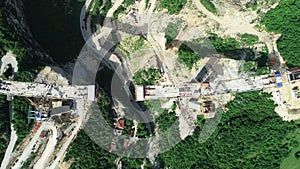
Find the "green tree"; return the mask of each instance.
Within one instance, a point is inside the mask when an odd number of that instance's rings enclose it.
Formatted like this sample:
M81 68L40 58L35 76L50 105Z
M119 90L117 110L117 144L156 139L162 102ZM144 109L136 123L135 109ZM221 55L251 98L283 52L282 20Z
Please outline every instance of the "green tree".
M172 168L205 168L261 168L279 168L282 159L288 156L291 148L293 146L292 141L287 141L288 135L294 131L297 127L294 122L285 122L274 112L275 106L274 102L270 99L272 95L259 92L258 90L253 92L241 93L235 95L235 99L226 105L227 112L222 113L222 118L216 129L206 142L199 144L199 137L202 132L200 128L197 128L192 136L189 136L184 140L175 146L169 151L159 155L158 157L163 163L165 167Z
M162 8L166 8L167 9L169 14L178 14L185 5L187 2L187 0L162 0L160 1L160 5Z
M217 11L215 5L210 1L212 0L200 0L200 1L206 9L212 13L217 13Z
M278 49L281 55L286 61L288 67L300 67L300 50L298 49L300 45L300 39L299 41L300 33L300 1L296 0L282 0L276 8L269 10L263 19L261 23L266 26L268 31L274 32L282 34L280 38L277 43Z

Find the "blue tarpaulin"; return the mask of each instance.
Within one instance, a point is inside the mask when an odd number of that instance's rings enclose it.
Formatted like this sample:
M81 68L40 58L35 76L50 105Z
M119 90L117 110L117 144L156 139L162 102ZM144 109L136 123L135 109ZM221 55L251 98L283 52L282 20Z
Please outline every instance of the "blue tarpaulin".
M41 112L38 112L37 114L37 118L41 118Z
M281 77L281 73L279 72L277 72L276 75L276 77Z

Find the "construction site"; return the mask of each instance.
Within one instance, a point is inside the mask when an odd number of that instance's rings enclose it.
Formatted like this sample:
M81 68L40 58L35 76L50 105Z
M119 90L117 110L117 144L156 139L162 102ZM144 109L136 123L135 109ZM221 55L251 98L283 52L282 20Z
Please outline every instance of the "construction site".
M21 168L25 161L29 158L34 158L29 168L55 168L66 152L69 145L78 132L86 115L89 105L96 99L95 85L78 86L74 85L69 85L68 81L49 67L45 67L38 76L35 82L30 83L26 82L9 81L0 79L0 93L6 95L8 101L14 100L14 96L23 96L29 102L29 106L27 112L28 124L33 124L33 129L29 134L15 149L9 148L3 164L1 165L12 166L9 168ZM12 135L12 139L10 147L13 147L16 142L16 135Z
M198 82L196 79L191 81L193 82L186 83L182 86L177 86L173 84L167 85L153 85L151 86L135 85L135 97L136 101L154 100L165 99L176 99L178 104L181 108L186 107L184 114L190 114L192 121L196 122L195 118L199 115L204 115L205 118L214 118L217 108L225 109L222 104L218 103L219 99L223 95L230 95L235 93L251 91L257 90L270 91L276 91L280 94L282 90L286 90L287 87L293 86L289 91L285 91L285 93L290 93L293 97L290 99L286 99L286 102L293 103L293 105L297 105L300 101L299 90L300 73L300 69L294 69L292 70L282 72L276 71L272 74L263 75L259 76L254 76L246 78L231 79L225 80L206 82ZM206 71L206 75L202 75L203 77L210 73Z

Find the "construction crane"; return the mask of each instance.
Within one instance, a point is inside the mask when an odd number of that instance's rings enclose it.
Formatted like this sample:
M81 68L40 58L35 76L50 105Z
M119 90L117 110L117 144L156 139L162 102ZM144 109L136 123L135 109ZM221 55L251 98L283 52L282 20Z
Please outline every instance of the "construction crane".
M36 109L37 110L42 113L47 114L47 112L46 112L35 103L30 99L27 97L26 98L32 106L34 106Z

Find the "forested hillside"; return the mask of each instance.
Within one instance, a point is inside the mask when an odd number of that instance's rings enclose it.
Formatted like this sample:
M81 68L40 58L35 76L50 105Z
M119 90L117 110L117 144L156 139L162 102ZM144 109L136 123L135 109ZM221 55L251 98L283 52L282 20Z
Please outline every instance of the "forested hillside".
M159 155L159 159L164 166L170 168L191 168L195 169L226 168L255 168L272 169L279 168L282 160L289 155L291 148L295 147L299 144L289 137L287 137L289 133L293 132L297 127L295 123L291 122L284 122L274 111L275 105L270 99L270 94L263 94L258 91L253 92L237 94L235 100L231 102L226 106L229 110L229 111L223 114L221 121L213 135L204 143L200 144L198 141L201 129L196 131L193 135L188 137L183 141L177 145L170 151L163 154Z
M227 104L228 111L223 113L221 121L212 136L205 143L198 143L201 128L196 129L194 135L188 137L169 151L159 155L157 161L161 168L165 167L172 168L192 168L196 169L215 168L260 168L269 169L279 168L283 159L290 155L291 150L300 144L291 135L296 129L300 127L298 123L283 121L274 111L275 106L274 102L270 99L271 95L257 91L253 92L241 93L236 95L234 100ZM75 160L70 168L95 168L104 167L115 168L115 161L118 157L102 149L91 140L84 132L80 132L76 140L72 144L66 160L72 159ZM127 165L130 164L129 168L138 168L137 166L141 165L143 160L133 159L126 159ZM126 160L122 157L122 161Z
M18 62L19 71L16 80L21 81L33 81L33 79L40 68L41 63L41 59L35 59L39 56L33 56L29 54L29 52L23 43L22 38L17 35L9 24L6 19L7 11L5 11L6 7L4 1L0 1L0 59L4 55L10 50L15 54ZM13 122L14 122L18 137L18 142L20 142L22 138L24 138L26 134L29 131L30 127L27 123L27 113L28 103L25 99L20 97L16 97L12 102L13 106L14 117ZM6 100L6 96L0 96L1 117L0 121L1 125L1 131L4 131L4 127L7 132L10 125L8 119L9 121L8 110L8 103ZM8 140L1 142L1 153L6 150L6 141L9 141L9 137ZM9 135L1 138L6 139Z
M6 96L2 95L0 95L0 134L0 160L1 162L4 157L6 149L9 143L10 137L10 126L9 119L10 121L9 114L9 110L8 103L6 100Z
M68 153L66 155L65 161L71 160L73 162L70 168L73 169L79 168L84 169L96 169L103 168L112 169L117 168L116 163L117 158L119 158L117 155L110 153L94 142L95 138L92 140L88 134L87 135L83 129L78 134L74 142L70 146ZM104 96L102 92L98 100L98 107L100 111L95 111L94 113L99 113L101 112L105 119L109 125L113 125L112 118L109 117L109 111L112 109L109 97ZM143 163L145 159L139 159L123 157L119 159L121 159L123 168L138 169ZM90 119L87 125L93 124L93 120L98 119L97 115L93 115L93 119ZM105 136L101 135L101 139L105 139L106 137L111 140L109 136ZM150 168L149 165L152 165L147 161L145 168ZM130 121L126 120L126 123ZM98 130L103 130L101 129L95 129ZM123 133L126 135L128 134Z
M300 44L300 0L281 0L279 4L276 8L271 10L267 12L266 16L263 18L262 22L266 27L268 31L272 31L277 33L282 34L282 36L277 43L279 51L281 55L286 61L288 67L300 67L300 52L299 48Z

